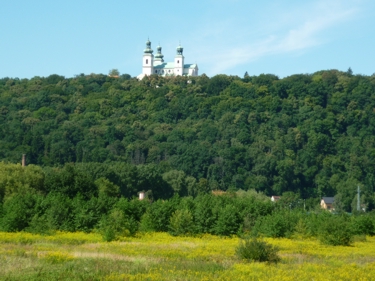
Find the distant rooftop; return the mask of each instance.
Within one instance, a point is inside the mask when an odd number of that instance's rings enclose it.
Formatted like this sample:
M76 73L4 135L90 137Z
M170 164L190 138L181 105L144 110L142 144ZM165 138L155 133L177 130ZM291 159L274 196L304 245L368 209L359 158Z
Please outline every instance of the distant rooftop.
M322 197L322 200L327 204L333 204L334 202L334 197Z

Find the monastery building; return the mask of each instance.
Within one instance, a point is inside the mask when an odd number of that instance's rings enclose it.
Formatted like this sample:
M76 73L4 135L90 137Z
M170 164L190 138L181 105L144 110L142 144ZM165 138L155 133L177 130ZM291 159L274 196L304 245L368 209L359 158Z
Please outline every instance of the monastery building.
M180 75L189 76L198 76L198 68L197 64L184 64L183 47L179 45L176 50L177 51L173 62L164 62L164 57L162 54L162 49L159 45L157 48L157 53L154 57L151 47L151 42L148 40L146 43L146 48L143 55L143 61L142 74L138 75L137 78L140 79L147 75L148 76L154 74L164 76L176 76Z

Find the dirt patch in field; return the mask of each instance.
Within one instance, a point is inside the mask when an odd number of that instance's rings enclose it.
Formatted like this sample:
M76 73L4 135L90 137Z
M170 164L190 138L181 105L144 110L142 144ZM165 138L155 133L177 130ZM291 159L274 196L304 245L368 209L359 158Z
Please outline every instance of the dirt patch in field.
M159 259L151 258L152 257L136 256L134 257L117 254L100 253L86 252L74 252L68 253L76 258L92 258L105 259L118 260L134 262L155 262L155 263L159 262Z
M194 244L196 243L188 242L179 242L181 243L176 243L166 244L161 247L179 248L183 247L186 248L195 248L199 245Z
M98 243L88 243L81 245L84 246L86 248L95 249L100 247L102 245Z
M127 241L123 241L121 242L116 242L120 245L143 245L145 244L141 242Z
M311 256L304 254L281 254L279 255L283 258L287 258L292 259L296 261L298 262L296 263L303 263L307 261L308 259L309 261L313 258Z

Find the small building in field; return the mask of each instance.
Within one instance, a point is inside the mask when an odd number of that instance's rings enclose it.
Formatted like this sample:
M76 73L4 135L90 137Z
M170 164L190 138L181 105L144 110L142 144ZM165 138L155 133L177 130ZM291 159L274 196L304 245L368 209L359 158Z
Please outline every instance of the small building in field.
M272 202L278 202L276 201L280 200L281 196L272 196L271 199Z
M334 197L322 197L320 205L322 209L324 209L330 211L334 210L334 206L333 205L334 201Z

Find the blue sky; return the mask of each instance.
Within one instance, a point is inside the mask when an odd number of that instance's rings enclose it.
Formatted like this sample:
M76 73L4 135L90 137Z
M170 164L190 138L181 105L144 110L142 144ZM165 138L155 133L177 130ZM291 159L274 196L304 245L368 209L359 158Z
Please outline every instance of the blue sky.
M141 73L141 61L145 42L149 36L154 53L159 42L163 49L164 59L172 62L179 42L184 48L185 63L198 63L200 73L212 76L218 74L238 75L242 77L247 70L250 75L270 73L283 77L299 73L310 73L326 69L336 69L346 71L350 66L355 74L372 75L375 71L375 1L371 0L295 0L275 1L225 0L155 1L93 0L89 1L74 0L8 0L1 3L0 32L0 77L12 77L27 78L57 74L69 77L82 73L108 73L110 69L117 68L121 74L126 73L135 76Z

